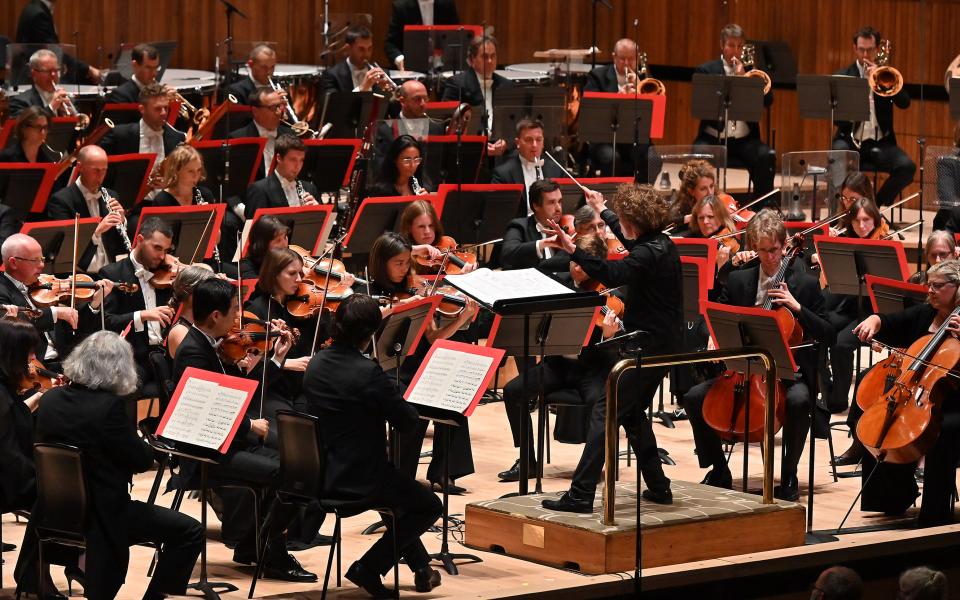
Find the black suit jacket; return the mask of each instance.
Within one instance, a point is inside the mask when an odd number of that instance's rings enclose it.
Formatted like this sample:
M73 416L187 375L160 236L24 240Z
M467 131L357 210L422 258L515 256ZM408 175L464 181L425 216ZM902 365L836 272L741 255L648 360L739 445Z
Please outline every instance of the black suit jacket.
M531 216L513 219L508 225L503 237L503 243L500 258L501 267L506 270L529 268L537 268L542 271L556 273L568 273L570 259L570 255L561 250L554 250L550 259L541 259L536 253L536 242L542 238L537 228L536 217Z
M496 184L525 184L522 167L519 156L513 156L505 161L493 171L491 183ZM566 174L552 161L546 158L542 167L544 179L561 178L565 178ZM526 217L530 209L526 186L523 191L523 201L518 208L518 217Z
M896 144L896 139L893 124L893 106L903 109L909 108L910 98L905 86L899 93L891 97L884 97L873 94L874 105L876 117L882 138ZM833 139L844 139L850 142L856 124L849 121L837 122L837 130ZM855 77L861 77L856 61L836 74L845 75Z
M106 97L106 102L111 103L139 103L140 89L132 79L128 79L114 88Z
M352 91L354 87L351 70L345 59L323 72L320 79L320 97L323 98L330 92L348 92Z
M9 98L9 111L10 117L16 117L25 109L31 107L43 107L47 106L34 86L31 85L28 89L20 93Z
M108 155L117 155L139 153L140 147L140 126L139 121L116 126L103 138L101 146ZM165 155L169 155L177 146L186 140L186 134L165 125L163 132L163 145Z
M25 153L21 144L15 142L14 144L0 151L0 163L21 162L30 162ZM37 155L36 163L51 163L58 162L57 157L52 156L45 146L41 146Z
M35 468L33 462L33 417L29 409L19 398L16 391L5 385L0 385L0 462L3 466L3 476L0 480L0 508L6 512L16 509L30 509L36 494Z
M115 291L106 297L105 325L107 329L117 332L122 332L133 320L134 312L146 309L142 291L128 294ZM100 277L116 282L139 283L133 264L128 256L122 260L105 266L99 272ZM145 321L143 331L137 331L132 324L126 338L133 348L135 356L139 364L146 365L149 353L149 342L148 325ZM157 307L167 305L172 293L171 289L155 289Z
M321 442L327 453L327 463L324 481L325 488L344 498L365 496L378 490L384 478L382 474L393 468L387 460L386 451L385 424L388 423L400 431L410 431L418 425L418 414L413 405L405 401L391 380L376 362L364 357L358 350L335 342L331 347L321 350L311 360L304 375L304 390L309 413L320 418Z
M443 87L441 101L450 101L455 100L468 103L475 106L485 107L485 100L480 80L476 72L472 68L468 68L446 80ZM493 76L492 93L502 86L507 87L513 84L509 81L494 72ZM473 118L479 118L480 114L475 113Z
M228 94L233 95L239 105L249 105L249 96L257 87L249 76L239 79L228 86L224 92L223 98L226 98Z
M391 65L395 64L396 58L403 53L403 31L405 25L423 25L423 20L417 0L394 0L392 13L384 48ZM460 23L459 18L454 0L435 0L434 5L434 25L455 25Z
M39 441L73 445L81 449L89 503L86 528L89 553L106 557L115 567L109 571L115 589L121 584L126 573L130 546L123 516L130 501L129 488L133 474L144 472L153 465L153 452L130 425L125 405L125 399L110 392L93 390L75 384L51 390L45 394L37 413L37 436Z
M19 232L22 227L23 223L17 216L13 210L8 206L0 204L0 246L10 236Z
M377 130L375 144L380 160L381 165L384 157L388 154L389 148L393 141L398 137L400 132L399 123L386 121L379 124ZM444 124L440 121L429 119L427 130L427 136L434 136L443 135L447 132ZM395 121L400 121L398 116Z
M245 208L245 217L250 220L258 208L269 208L288 207L289 205L280 182L276 173L272 173L271 175L255 182L248 187L244 204ZM306 180L300 180L306 194L317 196L317 192L314 184Z
M53 194L47 202L46 212L49 220L60 220L73 219L75 215L79 214L81 218L88 218L92 216L101 217L105 216L109 213L109 209L103 199L99 199L99 214L91 215L82 193L75 182L69 186ZM116 256L127 252L119 233L114 227L102 234L102 243L104 244L107 256L110 262L114 262ZM97 251L92 239L82 254L78 264L82 269L86 270ZM119 197L115 191L107 189L107 194L111 197Z
M232 139L254 137L252 138L261 137L254 121L250 121L248 124L229 133L228 138ZM265 177L266 171L264 164L264 160L260 160L255 180L259 180ZM292 134L292 128L281 123L278 127L277 133L277 137L286 134Z
M56 325L51 308L41 308L42 314L40 318L32 321L32 322L40 334L40 339L35 351L36 357L42 361L45 355L48 344L45 333L54 331ZM0 304L14 305L25 308L30 308L31 306L26 297L17 288L15 284L4 274L0 274Z
M615 93L619 91L619 86L614 63L608 65L600 66L595 68L591 71L584 87L584 91Z
M56 44L60 43L54 23L52 12L39 0L31 0L23 9L19 17L16 33L16 42L27 44ZM63 82L76 82L78 74L85 78L88 74L89 67L86 63L76 60L72 55L66 54L64 58L64 63L67 68L67 73Z
M695 72L700 73L717 75L721 75L725 74L722 59L718 59L704 63L695 68ZM698 131L698 137L708 137L717 138L713 134L706 132L706 128L710 127L717 131L723 131L723 124L718 121L711 121L705 120L700 123ZM759 123L755 122L748 122L747 125L749 130L748 137L759 138L760 134ZM773 101L773 94L772 90L764 96L764 106L769 107Z

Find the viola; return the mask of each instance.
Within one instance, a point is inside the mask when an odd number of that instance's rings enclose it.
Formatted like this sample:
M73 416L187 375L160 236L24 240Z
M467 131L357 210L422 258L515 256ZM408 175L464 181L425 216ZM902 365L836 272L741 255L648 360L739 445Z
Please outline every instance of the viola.
M331 312L336 312L340 303L353 293L350 288L331 288L325 293L323 287L310 280L302 280L295 293L287 297L286 307L292 316L299 318L310 318L323 308Z
M170 254L166 254L162 263L154 270L154 274L149 281L152 287L156 289L167 289L172 287L174 281L181 270L185 269L188 265L181 262L174 256Z
M750 210L746 207L740 208L738 203L731 195L724 193L716 194L722 205L726 206L731 217L735 223L748 223L756 214L756 212Z
M69 301L74 294L76 302L86 302L92 299L99 289L98 284L89 275L79 274L61 279L49 274L41 274L36 282L30 286L29 293L34 304L41 307L48 307ZM125 293L135 293L140 290L137 283L114 282L114 290Z
M601 307L595 321L596 327L602 327L607 314L613 313L616 318L618 329L622 332L626 331L622 319L625 308L623 301L618 297L612 294L609 289L599 282L593 279L589 279L581 284L581 288L590 291L594 291L606 296L606 304Z
M449 236L442 236L439 240L435 242L434 246L444 254L446 258L443 264L445 273L453 275L462 273L468 264L477 265L477 256L473 253L458 250L458 245L455 239ZM426 273L439 271L439 264L427 257L417 256L415 260L418 266L425 268L422 272ZM417 272L421 272L419 268Z
M467 301L465 296L454 288L450 286L441 286L436 287L432 295L436 295L440 296L440 302L436 310L441 316L449 318L454 318L460 315L466 307ZM424 283L418 278L408 277L407 283L407 287L394 295L395 301L404 300L419 295L424 297L428 297L424 292Z
M27 371L21 383L20 389L20 393L44 391L66 384L66 380L63 375L47 369L38 359L35 358L30 360Z
M614 238L606 238L608 254L617 255L624 255L628 254L628 252L620 240L614 237Z
M723 237L732 233L728 227L724 226L709 237L717 239L718 245L718 250L725 247L729 249L731 256L739 252L741 247L735 236Z
M299 336L299 330L286 327L278 327L270 326L268 336L268 323L258 318L256 314L244 310L237 318L230 330L218 346L220 357L235 364L244 358L248 353L263 354L267 352L270 342L281 336L288 331L293 334L295 344Z

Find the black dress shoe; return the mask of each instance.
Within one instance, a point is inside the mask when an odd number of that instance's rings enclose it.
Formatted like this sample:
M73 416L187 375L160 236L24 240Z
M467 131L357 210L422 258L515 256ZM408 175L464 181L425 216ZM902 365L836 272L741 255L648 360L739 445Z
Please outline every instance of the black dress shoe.
M863 457L864 451L862 444L859 441L855 440L848 449L840 455L835 457L832 463L835 466L846 466L855 465L859 463Z
M466 489L451 482L450 481L447 492L449 495L453 495L460 496L466 493ZM443 492L445 486L440 482L431 482L431 487L432 491L439 493Z
M415 587L416 591L422 593L429 592L433 589L441 585L441 576L440 572L428 566L414 572L415 582Z
M659 504L668 505L673 504L673 497L671 489L667 488L663 490L655 490L648 488L643 490L641 495L643 499Z
M729 469L719 469L715 467L709 471L701 482L703 484L719 488L732 489L732 475Z
M542 501L542 506L547 509L556 511L589 514L593 512L593 498L586 499L577 497L573 491L569 490L562 495L558 500L548 499Z
M249 550L244 549L239 545L234 551L232 560L239 564L248 565L256 563L256 556L255 551L251 549Z
M519 459L517 459L511 468L508 470L498 473L498 476L501 482L518 482L520 478ZM533 463L528 470L528 479L533 479L536 477L537 469L536 463Z
M782 478L780 485L775 486L774 491L774 497L781 500L788 501L796 501L799 499L798 482L797 477L794 475Z
M318 581L317 575L304 569L296 559L288 553L285 558L275 561L272 560L265 565L263 571L264 577L274 579L293 582L306 583L312 583Z
M372 597L378 599L385 599L394 597L392 591L384 586L380 577L377 573L373 572L358 562L354 562L345 574L346 579L347 579L368 593Z

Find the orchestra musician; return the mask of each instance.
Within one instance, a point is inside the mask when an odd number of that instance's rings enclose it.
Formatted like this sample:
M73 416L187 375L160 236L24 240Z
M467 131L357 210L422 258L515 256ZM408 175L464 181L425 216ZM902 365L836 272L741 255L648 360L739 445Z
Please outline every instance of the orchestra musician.
M135 45L131 52L131 65L133 73L131 78L116 86L106 97L106 103L139 103L140 94L144 87L157 82L157 75L160 68L160 58L158 49L149 44L143 43Z
M282 364L292 344L292 333L281 330L282 322L276 320L272 324L279 333L269 359L262 353L249 353L237 363L219 357L217 348L234 326L240 309L236 287L215 276L199 282L193 289L193 325L180 343L174 360L173 381L179 382L187 368L191 367L237 377L244 377L260 382L263 378L269 387L276 381ZM224 503L223 537L239 540L233 555L234 563L247 564L256 563L256 529L266 527L264 533L267 537L264 571L265 577L302 583L317 582L316 575L304 569L296 559L286 551L285 530L296 522L297 505L279 502L272 509L274 519L267 524L255 522L250 494L243 490L222 489L219 493ZM258 409L252 401L246 417L242 421L225 457L209 469L211 488L238 483L262 489L260 519L264 520L276 498L275 489L279 482L279 463L277 450L259 442L269 433L269 421L258 416ZM188 482L195 472L193 461L184 461L181 477ZM259 384L255 398L260 398Z
M854 171L847 174L840 186L840 191L835 208L837 213L848 213L853 203L858 199L865 198L875 202L875 196L872 182L866 174L858 171ZM846 217L845 215L830 234L837 235L838 231L846 226Z
M77 178L74 183L53 194L48 201L46 209L47 217L51 220L72 220L77 214L81 218L97 217L101 219L94 231L93 237L87 247L81 250L77 267L89 273L96 273L104 266L116 261L117 256L128 252L118 228L127 228L124 210L117 198L117 193L102 186L108 167L108 158L103 149L95 145L88 145L80 149L77 158Z
M38 332L29 322L16 319L0 319L0 345L5 349L0 358L0 458L4 467L4 476L0 485L0 507L5 512L16 510L31 510L36 497L36 483L33 457L34 427L32 413L37 407L41 392L30 393L29 398L24 398L24 381L28 375L28 366L40 341Z
M670 215L670 223L674 225L673 234L685 232L690 226L690 217L693 206L705 197L716 195L716 173L712 164L705 160L693 160L687 162L679 171L679 185L676 199L671 208Z
M518 210L518 217L529 215L533 210L532 201L529 200L530 188L534 182L539 180L567 177L562 169L552 161L543 159L544 145L544 126L540 120L525 118L517 121L515 142L518 155L505 159L492 173L491 184L524 184L524 201Z
M259 180L264 178L274 159L276 141L279 136L293 133L292 128L282 123L285 100L281 94L269 88L258 88L248 96L248 102L251 107L252 121L246 125L229 133L228 138L232 139L254 137L263 137L266 141L263 152L263 159L258 166L255 179Z
M422 147L419 141L409 135L400 135L390 145L377 175L375 183L368 188L367 195L373 197L396 196L411 196L429 193L432 184L425 176L422 166L423 158Z
M769 282L780 269L785 256L786 232L782 219L767 208L753 218L747 228L748 241L759 257L759 265L732 271L725 286L719 293L718 302L735 306L753 307L762 305L769 294L775 306L789 309L802 326L805 336L829 345L833 340L833 329L827 320L823 297L816 279L806 273L800 262L795 262L788 268L781 286L768 289ZM783 435L785 453L781 466L781 483L773 490L776 498L793 501L799 497L797 471L810 421L809 385L818 374L816 351L808 348L796 351L796 361L800 369L794 382L783 382L786 388L786 411ZM703 419L703 402L713 383L709 380L691 388L684 397L684 405L692 426L698 459L701 468L712 467L702 483L732 489L732 477L717 434Z
M694 238L708 238L730 234L737 231L737 227L733 222L728 209L724 206L719 197L711 194L703 197L695 203L690 212L689 237ZM718 241L719 246L716 261L716 270L725 272L730 270L724 268L728 263L732 266L731 258L735 258L740 249L740 245L736 237L728 237Z
M441 222L432 203L427 200L415 200L405 208L400 219L400 233L414 245L428 244L437 247L443 242L453 240L444 235L444 230ZM417 274L436 274L440 265L425 265L415 261L414 268ZM476 269L477 263L467 263L461 270L462 274Z
M289 247L289 228L273 215L266 215L255 221L251 227L249 235L247 253L245 257L240 260L239 267L239 279L257 279L266 254L273 249L284 249Z
M262 88L270 89L270 80L274 73L277 61L276 53L273 48L265 44L258 44L251 49L246 62L248 69L248 76L237 80L227 86L221 100L231 95L241 104L248 104L252 94L256 90Z
M51 148L46 144L49 128L49 121L50 113L48 109L40 106L30 106L21 111L13 130L14 142L0 152L0 163L12 162L21 163L53 163L59 161L61 157Z
M545 272L560 273L568 273L570 257L568 253L556 246L550 222L558 222L562 214L562 193L558 184L550 180L537 180L531 185L529 191L532 213L526 217L519 217L510 221L503 236L503 244L500 256L500 264L505 270L535 267Z
M942 230L934 230L926 240L923 253L925 264L923 269L916 272L908 279L909 283L918 283L922 284L926 282L926 272L932 266L946 260L960 257L954 234L950 232Z
M898 147L893 124L893 106L904 110L910 106L910 98L905 86L899 92L891 97L882 97L871 91L869 96L870 120L863 122L839 122L833 141L833 150L859 151L861 167L866 163L890 175L877 192L877 205L889 206L902 190L912 182L916 167L913 161ZM836 74L866 78L877 68L876 60L881 37L879 32L871 26L860 28L853 36L853 45L856 61Z
M65 89L59 86L61 71L58 56L50 50L40 49L33 53L29 59L30 75L32 84L30 88L9 98L9 112L11 117L17 117L25 109L31 106L48 108L55 116L66 116L65 102L69 101L70 95Z
M199 522L188 515L157 505L131 499L129 492L133 474L148 471L154 464L152 448L131 428L126 407L127 397L138 387L131 346L114 332L102 331L93 334L78 345L64 362L64 372L70 383L44 393L37 412L36 435L38 442L68 444L82 451L88 513L84 525L85 542L82 581L85 596L92 598L114 598L123 584L127 571L130 546L151 541L162 548L151 580L143 597L150 600L184 594L202 545L205 533ZM27 529L16 570L18 582L25 584L36 577L37 540L32 520Z
M305 372L304 385L309 413L318 417L326 460L324 487L329 497L346 500L364 498L372 500L370 505L392 509L397 519L385 518L386 530L382 537L348 568L346 578L375 598L389 598L394 594L384 586L381 579L392 567L394 546L414 573L415 589L419 592L428 592L442 583L440 573L430 567L430 559L420 538L442 514L442 505L437 496L389 461L385 452L387 442L385 433L387 423L403 435L415 431L420 421L415 406L405 401L393 381L376 362L362 355L383 319L377 301L366 295L354 294L343 301L334 316L331 328L333 344L315 354Z
M606 224L595 209L588 204L578 208L574 215L574 231L578 237L583 237L591 235L604 239L608 238L608 230Z
M461 23L454 0L393 0L392 12L387 34L384 44L384 50L391 64L401 71L405 71L404 40L404 26L409 25L456 25Z
M17 25L15 41L19 44L59 44L60 40L53 19L53 10L56 0L30 0L24 7L20 14ZM77 59L69 54L65 54L66 75L70 78L66 81L72 83L87 81L91 83L99 83L102 74L100 70Z
M179 272L172 285L172 296L169 302L171 306L175 311L176 320L171 324L164 341L169 359L175 359L178 347L192 326L195 320L193 313L193 290L200 282L216 276L207 264L200 263L188 266Z
M381 90L388 86L386 79L387 75L381 68L370 65L373 54L373 43L371 30L363 25L353 25L346 32L344 38L347 48L347 55L345 59L322 73L320 80L320 95L322 99L330 92L345 92L356 91L364 92Z
M446 80L441 95L441 101L456 101L478 107L482 107L481 116L481 133L492 138L493 120L493 96L495 89L510 86L511 82L495 73L497 65L497 41L492 35L472 38L468 51L468 61L471 67L458 73ZM487 143L487 156L501 156L507 149L506 140L500 139Z
M400 85L397 92L397 97L400 107L400 112L397 118L383 122L378 126L376 147L381 156L386 154L392 141L400 135L409 135L420 141L429 136L444 135L446 131L442 122L431 119L426 111L426 106L429 100L429 94L423 83L415 80L409 80Z
M167 91L160 84L155 82L144 86L140 91L138 99L141 118L138 122L117 125L103 138L101 145L108 155L116 155L138 153L151 153L156 155L156 166L174 149L186 140L186 135L167 124L170 100Z
M741 161L749 171L755 193L758 198L773 188L775 161L775 156L767 145L761 141L759 123L755 122L731 121L725 125L717 121L701 121L694 145L723 145L726 137L728 162L731 158ZM747 72L741 58L741 53L746 39L743 30L738 24L728 24L721 31L720 37L721 47L721 58L701 64L696 69L696 73L733 76L744 76ZM769 107L773 101L772 90L764 96L764 106Z
M617 352L593 347L601 340L611 337L619 332L618 316L612 311L605 314L602 326L594 328L591 338L576 357L560 356L546 356L539 364L528 369L526 376L528 382L539 382L542 373L544 393L548 395L558 390L569 389L576 391L586 411L592 411L599 398L605 396L607 376L617 359ZM524 400L523 377L519 375L504 385L503 396L515 448L519 448L521 419L517 417L523 403L530 407L540 391L540 385L529 383ZM607 245L604 238L593 235L576 238L576 247L592 256L605 259L607 255ZM532 434L533 428L529 414L525 410L522 426L527 427L529 444L527 457L529 478L535 477L538 469ZM579 289L591 279L578 264L572 260L568 264L573 289ZM520 459L518 458L512 467L497 474L501 482L514 482L520 479Z
M299 175L303 167L306 154L306 147L302 140L296 136L288 134L278 136L275 146L276 162L272 174L248 186L244 206L244 212L247 219L252 218L258 208L265 208L311 206L319 204L316 199L317 191L313 183L307 180L299 180Z

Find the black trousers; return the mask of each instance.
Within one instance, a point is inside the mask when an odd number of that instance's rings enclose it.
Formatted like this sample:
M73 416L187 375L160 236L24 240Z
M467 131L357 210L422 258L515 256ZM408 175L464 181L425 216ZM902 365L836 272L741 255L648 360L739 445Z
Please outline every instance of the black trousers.
M865 140L859 150L861 165L861 171L870 172L869 165L875 167L877 171L888 173L889 177L876 193L877 204L881 207L891 205L903 189L911 183L916 169L915 164L889 137L879 141L873 140ZM833 143L833 150L856 150L852 143L844 138L834 138Z
M393 510L397 519L395 531L390 519L385 517L383 521L387 524L386 530L381 537L358 561L365 567L384 575L392 568L394 536L401 556L413 572L429 565L430 558L420 538L442 515L442 503L436 495L412 478L396 469L388 469L385 473L378 490L369 497L375 505Z
M853 328L859 324L857 319L843 323L844 319L836 319L830 318L831 323L838 333L835 344L829 349L832 378L830 385L825 388L828 406L833 413L847 407L850 387L853 380L855 355L861 344L860 340L853 332Z
M805 445L810 423L809 389L799 376L796 382L784 382L786 393L785 422L783 426L783 441L785 448L785 454L781 466L781 478L796 476L798 465ZM692 387L684 397L684 404L693 432L696 450L700 467L727 469L726 460L722 450L720 437L703 419L703 404L707 394L715 380L710 380Z
M540 377L542 371L545 396L563 389L575 389L578 393L589 411L605 394L606 378L610 370L610 365L596 366L585 365L581 361L560 356L552 356L545 359L542 363L527 370L527 392L524 398L523 379L522 374L509 382L503 387L503 397L515 449L520 447L521 426L527 427L527 437L530 441L527 458L530 465L535 464L536 460L532 421L528 409L529 403L538 397L540 389ZM524 416L520 418L521 409Z
M464 416L456 417L459 427L447 427L435 423L432 455L427 472L428 481L439 483L443 480L443 459L448 447L446 438L450 434L449 453L447 457L450 479L456 479L475 473L468 421ZM398 433L399 458L397 464L402 472L415 480L423 443L429 422L421 418L417 427L411 431Z
M601 143L591 143L589 149L590 160L592 168L588 176L595 176L599 170L599 176L606 177L636 177L637 183L651 183L650 177L657 174L662 166L662 162L653 149L652 165L650 154L653 148L652 144L639 144L634 153L634 147L632 143L617 143L615 153L613 144ZM617 141L624 140L622 130ZM616 155L616 164L614 173L614 159ZM632 130L629 137L632 141Z
M670 481L664 474L660 460L655 435L645 412L652 401L656 390L667 373L666 367L627 371L619 385L617 420L626 432L629 441L636 454L641 473L648 488L660 491L669 488ZM580 498L591 498L595 495L597 483L604 466L605 454L605 418L607 410L606 397L602 394L593 407L588 435L582 455L574 473L571 488Z
M727 150L728 165L731 157L740 161L746 166L753 184L754 197L759 197L773 189L775 162L775 156L771 154L769 146L762 142L758 136L748 136L741 138L731 138L728 143ZM701 133L694 142L694 146L705 145L723 145L723 141L706 133ZM722 182L718 180L718 192Z

